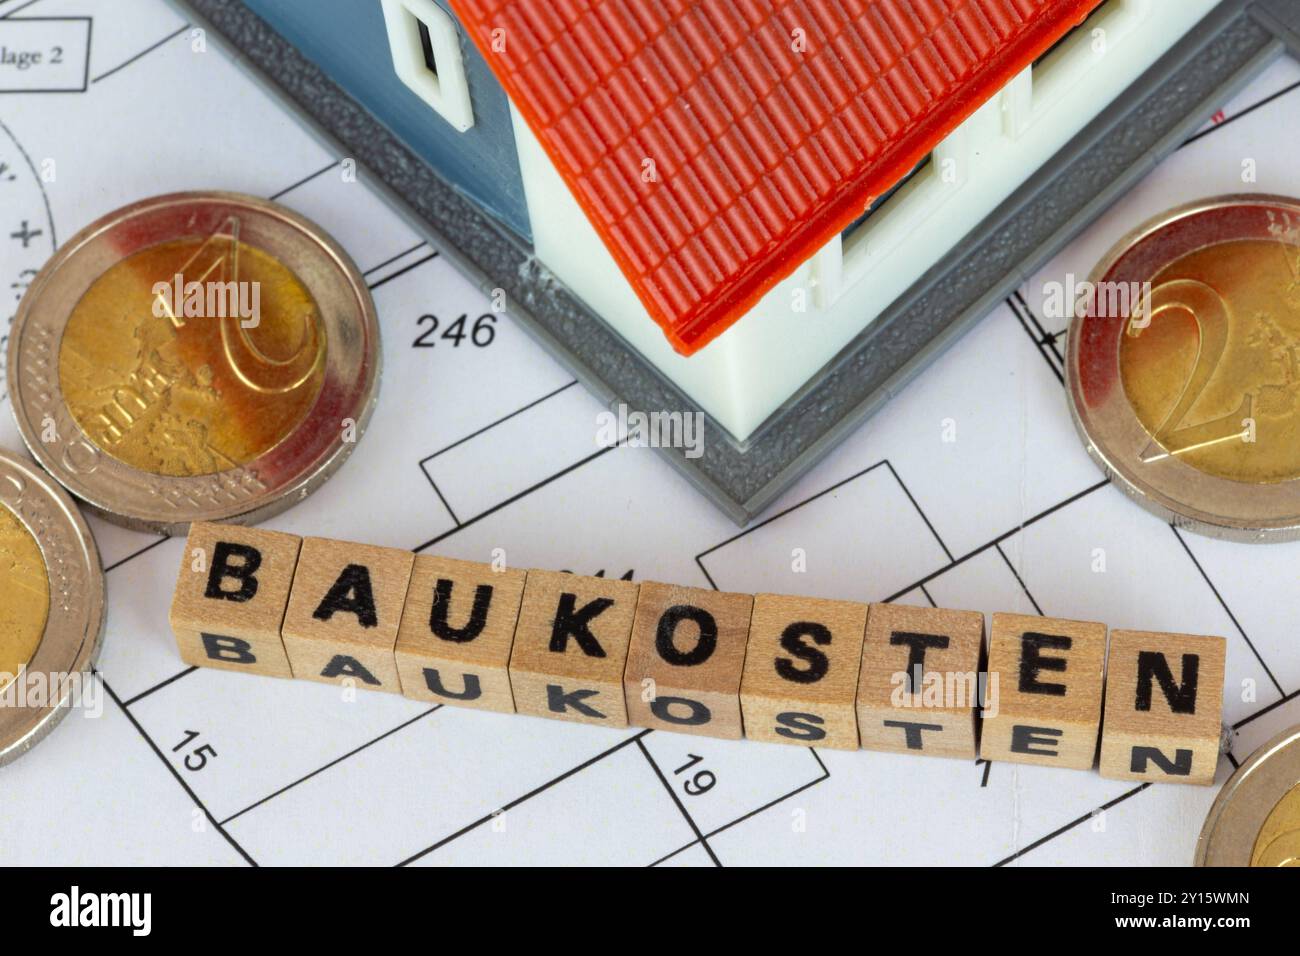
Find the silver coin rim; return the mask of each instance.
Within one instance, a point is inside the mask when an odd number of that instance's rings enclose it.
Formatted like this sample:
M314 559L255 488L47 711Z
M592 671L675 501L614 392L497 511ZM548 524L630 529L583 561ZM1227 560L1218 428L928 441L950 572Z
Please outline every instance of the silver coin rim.
M1195 866L1249 866L1255 842L1264 823L1277 804L1300 780L1300 725L1282 731L1254 752L1231 776L1221 789L1208 813L1196 845L1194 860ZM1278 790L1279 782L1270 775L1283 773L1283 789ZM1260 790L1268 796L1261 800L1256 798ZM1242 830L1250 834L1249 840L1242 840Z
M350 257L319 225L275 202L236 192L209 190L163 194L123 206L94 221L65 243L44 266L27 291L14 318L9 338L7 384L11 407L25 445L38 462L93 513L132 530L174 535L186 533L192 520L253 524L270 518L310 495L342 466L363 435L375 407L382 374L382 354L377 313L364 276ZM79 427L69 412L53 375L51 406L59 411L58 439L53 450L39 439L39 429L29 416L19 355L35 308L45 288L85 243L136 215L153 212L166 206L192 204L206 201L246 207L277 221L306 240L336 269L342 283L352 292L358 315L362 353L356 366L363 375L357 407L343 414L355 421L355 441L343 441L341 428L333 429L335 437L309 462L279 485L223 506L172 506L124 501L113 484L114 477L199 489L212 489L214 483L248 475L256 479L258 458L239 468L202 476L182 477L152 475L104 453ZM77 441L91 447L103 463L103 477L91 482L63 467L60 454ZM312 426L310 410L299 428ZM60 337L67 315L56 320ZM281 442L264 454L272 454Z
M27 667L29 673L83 674L90 679L104 639L106 615L106 583L98 550L91 531L70 496L39 467L11 453L0 450L0 503L13 512L37 541L50 583L50 610L40 643ZM0 766L23 755L50 733L69 711L66 696L44 708L0 709ZM60 595L51 568L64 565L65 594ZM16 502L8 499L14 476L26 484ZM43 527L33 527L33 508L47 519Z
M1114 486L1144 508L1176 527L1214 538L1250 543L1300 541L1300 512L1269 521L1242 522L1210 513L1140 481L1131 471L1117 462L1116 457L1090 430L1078 391L1079 324L1086 319L1075 314L1068 328L1064 369L1067 400L1071 418L1088 454ZM1100 281L1129 248L1181 218L1219 208L1246 203L1253 205L1279 205L1293 207L1300 216L1300 199L1269 193L1241 193L1216 196L1183 204L1150 218L1124 235L1107 250L1087 278L1091 284ZM1248 485L1206 474L1207 479L1227 485ZM1299 478L1278 485L1300 485Z

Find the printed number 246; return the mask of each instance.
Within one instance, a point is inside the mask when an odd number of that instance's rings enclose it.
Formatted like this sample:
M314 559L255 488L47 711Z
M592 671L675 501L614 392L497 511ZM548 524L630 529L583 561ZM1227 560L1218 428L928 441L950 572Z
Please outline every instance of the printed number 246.
M422 314L417 320L417 325L424 329L412 343L414 348L432 348L436 346L435 337L450 342L453 348L458 347L467 339L474 347L485 348L495 340L497 315L491 314L482 314L476 319L467 331L468 316L463 313L439 334L440 320L435 314Z

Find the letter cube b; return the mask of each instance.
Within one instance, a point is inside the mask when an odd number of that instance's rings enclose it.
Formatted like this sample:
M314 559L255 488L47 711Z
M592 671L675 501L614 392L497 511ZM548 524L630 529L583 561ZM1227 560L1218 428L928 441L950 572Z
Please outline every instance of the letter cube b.
M302 541L295 535L238 526L197 522L191 525L169 616L181 657L187 664L282 677L293 677L280 633Z

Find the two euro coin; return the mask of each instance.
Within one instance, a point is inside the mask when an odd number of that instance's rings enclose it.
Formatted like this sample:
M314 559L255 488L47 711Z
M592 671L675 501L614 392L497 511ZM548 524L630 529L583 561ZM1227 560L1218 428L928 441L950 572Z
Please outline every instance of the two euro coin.
M1275 737L1250 756L1232 775L1221 790L1210 810L1197 844L1195 862L1201 866L1300 867L1300 727L1293 727Z
M1117 243L1095 268L1071 325L1066 360L1067 389L1072 413L1088 451L1118 487L1146 508L1177 525L1214 536L1251 542L1300 539L1300 201L1276 195L1231 195L1182 206L1144 224Z
M42 739L69 710L95 692L90 672L102 641L105 616L105 587L99 556L90 531L70 497L40 469L22 459L0 451L0 619L0 765L21 755Z
M379 376L378 325L365 280L345 252L315 224L274 203L230 192L168 194L136 203L102 217L67 242L34 279L13 321L8 354L8 389L20 432L31 453L62 485L106 519L140 530L181 534L194 519L256 523L299 501L325 481L349 455L373 411Z

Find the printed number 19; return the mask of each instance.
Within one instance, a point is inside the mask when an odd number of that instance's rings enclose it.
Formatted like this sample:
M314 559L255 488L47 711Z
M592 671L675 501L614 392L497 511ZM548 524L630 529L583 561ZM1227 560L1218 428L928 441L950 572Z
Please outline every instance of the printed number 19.
M716 776L711 770L703 769L686 779L683 785L684 791L691 796L697 796L708 792L717 782ZM679 776L700 763L704 759L701 755L687 754L691 759L680 767L674 770L674 776Z

